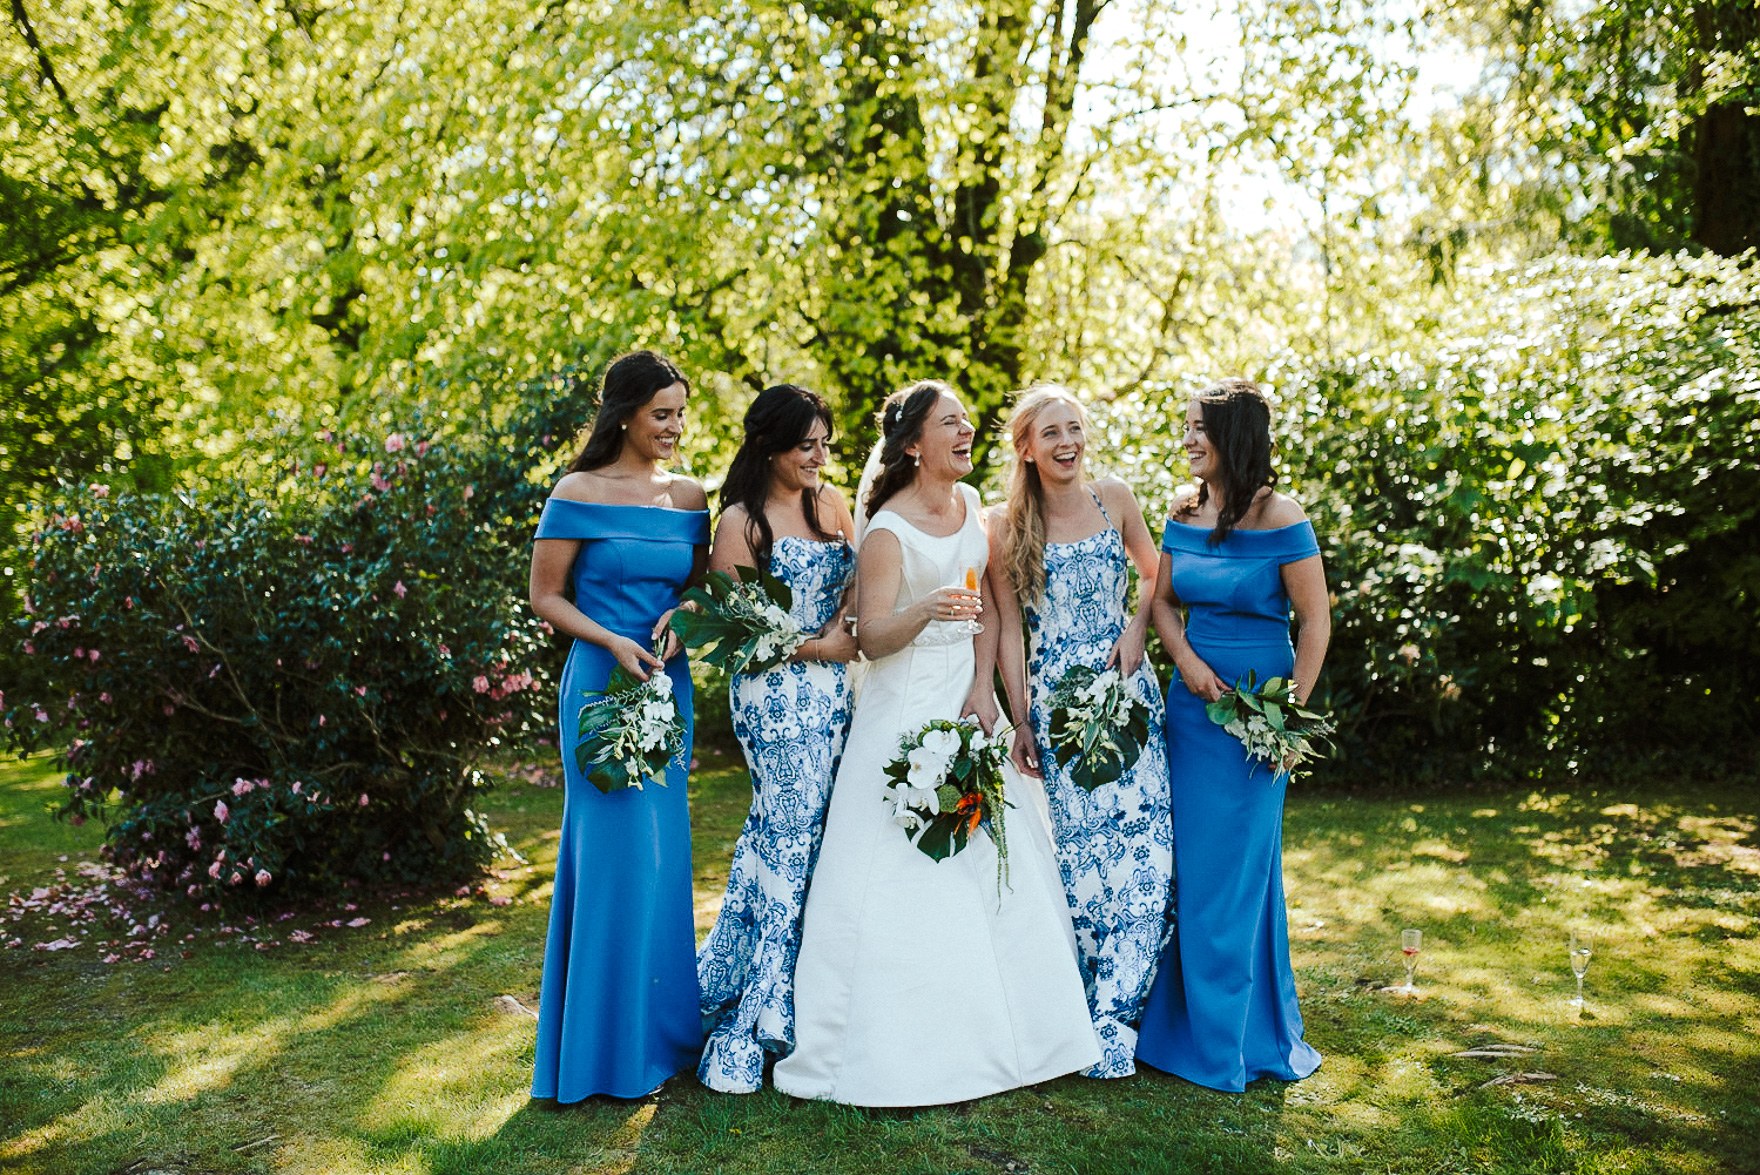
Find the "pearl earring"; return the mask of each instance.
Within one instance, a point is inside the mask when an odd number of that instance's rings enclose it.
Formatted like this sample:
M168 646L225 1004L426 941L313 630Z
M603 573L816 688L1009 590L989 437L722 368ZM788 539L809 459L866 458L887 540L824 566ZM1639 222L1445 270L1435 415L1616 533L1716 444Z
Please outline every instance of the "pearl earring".
M920 454L913 454L913 467L920 467Z
M624 424L620 424L620 430L627 431L627 423L622 423Z

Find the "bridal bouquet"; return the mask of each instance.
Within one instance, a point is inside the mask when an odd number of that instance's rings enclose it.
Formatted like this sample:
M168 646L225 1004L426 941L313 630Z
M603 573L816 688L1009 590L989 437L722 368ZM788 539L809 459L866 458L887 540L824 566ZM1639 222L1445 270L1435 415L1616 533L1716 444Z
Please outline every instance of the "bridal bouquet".
M1326 741L1336 727L1327 715L1310 709L1295 699L1291 680L1273 676L1260 687L1250 670L1243 682L1237 682L1235 689L1205 707L1209 718L1243 743L1250 757L1271 764L1275 771L1291 771L1305 761L1319 756L1315 744Z
M936 718L903 738L897 755L886 765L885 799L892 805L893 817L920 851L938 861L962 851L980 825L987 827L998 851L998 885L1004 880L1007 857L1003 810L1006 805L1002 768L1007 756L1008 741L1005 730L988 737L974 720L958 722Z
M700 651L701 659L730 673L755 674L781 664L812 635L801 628L790 615L793 599L790 587L771 573L747 566L736 566L734 576L724 572L710 572L701 585L683 593L682 601L696 605L695 611L682 608L673 614L671 625L685 644Z
M603 692L589 695L579 714L579 739L573 751L578 768L603 794L630 787L639 790L650 780L664 786L667 763L684 748L683 726L673 695L673 682L663 670L655 669L644 683L620 665L614 667Z
M1055 760L1069 771L1072 782L1089 791L1118 779L1135 765L1149 736L1150 709L1130 687L1129 680L1116 669L1097 670L1078 664L1068 669L1048 698L1050 742Z

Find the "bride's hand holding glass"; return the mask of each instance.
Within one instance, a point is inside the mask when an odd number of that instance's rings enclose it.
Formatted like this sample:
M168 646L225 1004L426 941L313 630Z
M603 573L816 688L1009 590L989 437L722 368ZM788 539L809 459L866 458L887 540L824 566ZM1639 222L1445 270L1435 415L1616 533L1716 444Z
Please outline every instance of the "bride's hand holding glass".
M921 598L919 603L927 620L943 622L975 621L981 613L982 598L975 590L960 586L945 586L936 589Z

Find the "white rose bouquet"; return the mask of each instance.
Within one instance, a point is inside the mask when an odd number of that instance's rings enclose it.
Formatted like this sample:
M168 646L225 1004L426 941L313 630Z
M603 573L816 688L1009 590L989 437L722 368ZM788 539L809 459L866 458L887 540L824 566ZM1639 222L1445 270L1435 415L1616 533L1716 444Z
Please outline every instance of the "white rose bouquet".
M681 608L672 615L671 626L686 645L699 651L701 659L730 673L755 674L781 664L812 635L801 628L790 615L793 599L791 589L776 576L749 566L736 566L734 576L724 572L709 572L702 584L683 593L682 602L695 605L695 609Z
M1149 736L1150 709L1130 687L1129 681L1115 668L1100 671L1079 664L1069 668L1048 697L1049 727L1047 733L1055 760L1069 771L1072 782L1089 791L1118 779L1135 765Z
M959 721L936 719L902 738L898 754L886 765L885 799L892 807L893 817L920 851L938 861L961 852L981 826L988 831L998 851L998 890L1006 877L1007 843L1003 810L1007 805L1002 768L1008 753L1007 730L987 736L975 720Z
M1274 676L1259 687L1254 673L1249 671L1245 679L1237 682L1234 689L1206 706L1207 717L1243 743L1250 758L1270 764L1275 772L1292 771L1305 761L1320 756L1316 744L1329 741L1336 727L1328 715L1311 709L1295 699L1291 680Z
M654 670L645 683L618 664L612 670L604 691L589 695L579 714L579 739L573 751L578 768L603 794L629 787L641 790L648 780L664 786L666 766L684 747L683 726L673 694L673 682L663 670Z

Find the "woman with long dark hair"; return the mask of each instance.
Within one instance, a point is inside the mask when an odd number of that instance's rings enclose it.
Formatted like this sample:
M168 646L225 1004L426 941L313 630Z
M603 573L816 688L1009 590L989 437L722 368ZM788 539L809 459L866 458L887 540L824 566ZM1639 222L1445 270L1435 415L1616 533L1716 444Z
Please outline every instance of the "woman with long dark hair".
M972 715L989 731L1000 716L991 687L995 650L994 617L975 639L966 622L984 615L986 594L965 584L983 580L989 553L978 495L959 480L971 472L974 430L958 397L944 383L926 381L893 394L883 408L858 565L858 639L870 659L829 806L820 856L808 894L795 981L796 1047L774 1067L776 1088L796 1096L873 1106L927 1105L967 1100L1076 1071L1099 1058L1078 971L1074 941L1037 786L1007 770L1007 883L999 885L997 849L988 835L975 835L962 851L938 862L917 849L884 800L887 762L926 721Z
M1144 654L1157 549L1130 487L1118 479L1088 480L1086 412L1066 388L1041 385L1020 395L1009 422L1015 458L1007 501L991 524L991 570L1000 622L1002 676L1016 722L1016 766L1044 777L1060 869L1080 952L1089 1005L1105 1056L1084 1075L1105 1078L1133 1074L1137 1023L1171 928L1172 834L1160 688ZM1049 740L1049 695L1077 665L1097 671L1115 667L1150 712L1152 727L1135 765L1115 780L1086 791L1054 757ZM1132 565L1142 585L1140 606L1133 614L1128 605ZM1030 640L1022 640L1022 612Z
M682 432L690 384L675 365L651 351L635 351L613 360L605 374L589 439L545 505L533 550L530 593L533 610L573 641L561 680L559 728L566 792L540 999L532 1096L570 1103L598 1093L629 1099L646 1095L698 1058L702 1037L695 963L690 836L686 791L692 729L692 686L687 659L666 624L685 586L701 573L707 556L708 520L704 490L694 479L670 471ZM645 681L654 671L667 674L685 727L685 749L666 770L666 785L602 793L581 774L575 762L579 712L587 694L603 690L615 664Z
M793 979L807 882L818 853L825 810L847 730L852 698L846 665L857 655L855 635L845 623L846 595L854 568L853 522L840 492L820 479L829 457L832 415L819 395L791 384L762 390L745 414L743 438L720 492L721 515L710 552L710 569L730 573L742 565L768 570L790 587L794 622L814 633L787 662L760 674L734 676L729 684L733 728L746 758L754 789L751 810L735 846L722 910L696 957L704 1022L710 1026L697 1074L704 1084L721 1092L748 1093L761 1089L767 1057L787 1054L794 1041Z
M1260 684L1272 677L1292 678L1296 697L1305 701L1317 680L1330 635L1329 600L1317 538L1299 503L1274 490L1270 405L1256 384L1233 378L1199 393L1187 408L1184 447L1199 486L1176 501L1165 527L1152 607L1154 625L1178 669L1179 684L1170 686L1165 704L1175 851L1177 929L1150 993L1137 1043L1137 1059L1210 1088L1236 1092L1261 1075L1295 1081L1315 1071L1322 1058L1305 1040L1289 956L1281 866L1282 815L1288 773L1247 759L1243 743L1209 720L1204 707L1253 673ZM1299 628L1293 647L1289 630L1292 610Z

